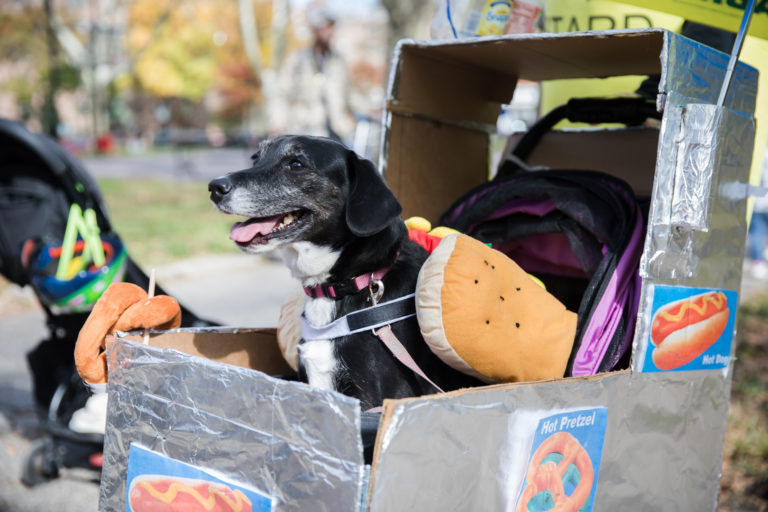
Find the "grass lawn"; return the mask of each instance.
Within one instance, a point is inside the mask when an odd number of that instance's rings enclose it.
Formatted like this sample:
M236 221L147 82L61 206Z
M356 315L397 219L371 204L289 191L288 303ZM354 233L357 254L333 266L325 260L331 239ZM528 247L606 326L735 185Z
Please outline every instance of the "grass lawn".
M207 182L179 180L148 180L98 179L98 183L104 197L110 219L116 232L120 236L134 260L147 271L147 267L165 264L177 260L208 254L239 252L228 237L230 227L238 218L220 213L211 203L208 197Z

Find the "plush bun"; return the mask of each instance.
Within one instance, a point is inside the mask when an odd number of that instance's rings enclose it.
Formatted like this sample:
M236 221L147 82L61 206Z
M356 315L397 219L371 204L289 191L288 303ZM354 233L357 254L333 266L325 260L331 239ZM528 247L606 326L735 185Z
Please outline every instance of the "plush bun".
M74 353L76 367L82 379L92 384L107 383L107 373L106 354L104 350L105 337L117 330L154 329L165 330L179 328L181 321L181 310L177 301L172 297L161 295L149 298L144 290L132 283L119 282L111 284L97 301L79 333Z
M443 240L426 261L420 272L416 289L417 315L422 334L433 352L449 366L488 383L544 380L563 377L574 341L577 315L567 309L512 260L505 255L466 235L449 235Z
M306 297L305 293L302 287L297 284L291 294L281 306L278 322L277 333L277 341L284 358L288 364L293 370L298 372L299 365L298 356L298 346L302 336L300 319L302 314Z

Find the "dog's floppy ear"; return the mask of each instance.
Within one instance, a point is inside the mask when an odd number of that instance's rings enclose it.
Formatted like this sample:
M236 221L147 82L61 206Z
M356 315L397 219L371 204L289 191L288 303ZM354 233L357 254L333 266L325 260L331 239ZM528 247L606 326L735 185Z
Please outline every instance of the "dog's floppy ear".
M346 207L346 223L354 235L362 237L369 236L379 232L400 215L402 208L376 169L372 162L358 157L354 152L350 151L347 161L350 191Z

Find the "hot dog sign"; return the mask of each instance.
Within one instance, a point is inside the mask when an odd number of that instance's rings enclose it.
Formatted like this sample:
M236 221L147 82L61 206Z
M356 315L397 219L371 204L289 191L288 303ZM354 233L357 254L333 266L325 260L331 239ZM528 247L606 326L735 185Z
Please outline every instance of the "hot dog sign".
M654 290L651 322L641 359L641 371L646 372L717 369L729 366L738 294L730 290L717 290L657 285Z
M126 512L268 512L272 510L272 500L259 491L238 484L204 469L189 465L135 444L131 444L126 479Z

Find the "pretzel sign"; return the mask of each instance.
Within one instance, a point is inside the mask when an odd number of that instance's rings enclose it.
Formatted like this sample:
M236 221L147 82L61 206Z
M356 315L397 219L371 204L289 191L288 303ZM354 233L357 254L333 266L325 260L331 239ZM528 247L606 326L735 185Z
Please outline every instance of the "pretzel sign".
M550 490L554 504L550 512L577 512L584 504L590 495L594 479L594 471L589 455L577 439L567 432L557 432L545 440L538 448L534 454L528 468L526 476L526 486L517 504L516 512L529 512L528 505L532 498L542 491ZM565 494L563 480L565 473L572 464L576 466L580 476L579 484L569 497ZM563 456L562 460L556 464L551 461L542 464L543 460L552 453L557 453Z

